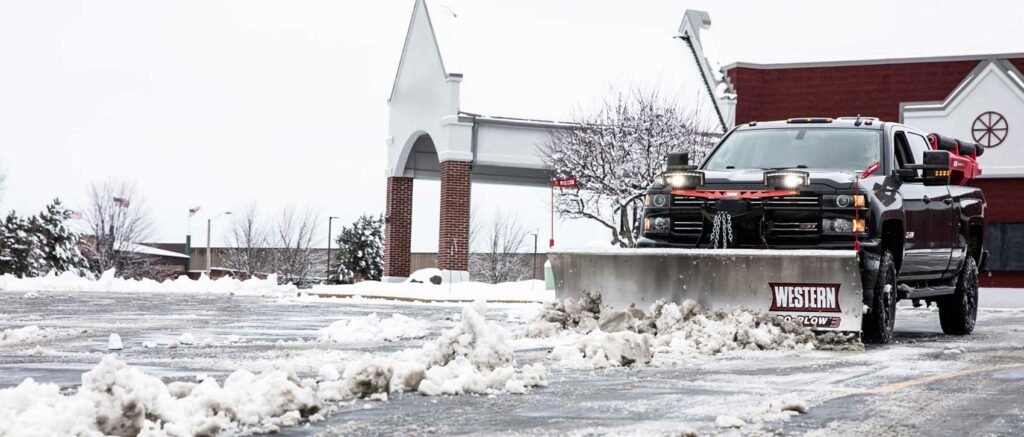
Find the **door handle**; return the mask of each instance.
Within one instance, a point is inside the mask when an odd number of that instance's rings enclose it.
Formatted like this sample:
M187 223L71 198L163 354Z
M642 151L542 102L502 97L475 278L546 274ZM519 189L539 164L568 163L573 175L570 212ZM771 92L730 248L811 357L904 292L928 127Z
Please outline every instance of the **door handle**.
M926 196L924 196L922 200L923 200L923 203L928 204L933 200L930 197Z
M953 199L951 198L947 198L943 200L946 205L951 205L953 203Z

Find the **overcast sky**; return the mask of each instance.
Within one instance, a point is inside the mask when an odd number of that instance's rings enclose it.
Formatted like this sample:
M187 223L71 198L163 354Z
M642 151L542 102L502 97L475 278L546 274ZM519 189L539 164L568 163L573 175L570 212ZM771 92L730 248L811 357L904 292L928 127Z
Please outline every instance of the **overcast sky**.
M74 207L81 204L89 182L109 178L135 180L155 219L157 241L183 241L188 207L202 205L204 214L234 209L254 199L268 214L288 204L310 207L348 223L363 212L379 213L384 210L386 103L414 0L341 1L6 1L0 3L0 167L9 173L0 208L33 214L56 196ZM522 20L521 32L530 32L531 18L605 27L609 33L637 28L674 32L687 8L708 10L722 62L783 62L1024 52L1024 1L779 2L638 0L626 1L476 0L497 12ZM515 203L526 226L541 229L541 241L547 240L546 190L475 185L473 202L486 213ZM416 182L413 246L416 251L436 251L437 182ZM576 242L596 239L594 227L558 231ZM516 39L514 31L492 37ZM515 86L508 86L508 96L515 97Z

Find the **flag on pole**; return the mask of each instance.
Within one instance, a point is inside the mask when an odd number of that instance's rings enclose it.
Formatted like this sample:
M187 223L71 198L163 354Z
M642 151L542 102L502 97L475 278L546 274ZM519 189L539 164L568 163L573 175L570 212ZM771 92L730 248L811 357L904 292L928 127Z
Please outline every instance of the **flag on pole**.
M189 211L189 217L191 217L195 215L200 209L202 207L198 206L195 206L197 207L190 208Z
M70 211L70 215L69 218L73 220L81 220L83 217L82 213L78 211Z
M575 177L569 177L565 178L553 178L552 181L553 186L560 188L577 188L578 184Z
M127 199L116 197L114 197L113 200L115 203L117 207L124 208L128 208L130 203L131 202Z

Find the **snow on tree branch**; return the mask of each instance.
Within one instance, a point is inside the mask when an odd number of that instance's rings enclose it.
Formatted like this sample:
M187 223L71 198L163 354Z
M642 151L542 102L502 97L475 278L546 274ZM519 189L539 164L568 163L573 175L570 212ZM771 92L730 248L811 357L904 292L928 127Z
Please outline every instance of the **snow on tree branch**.
M576 177L581 189L556 190L555 207L560 217L593 219L610 230L612 244L633 247L639 234L639 218L644 191L663 173L665 158L671 152L689 152L691 162L698 163L717 138L710 122L699 116L702 112L699 103L684 107L657 92L637 89L612 94L592 110L579 112L573 119L572 127L551 131L548 140L540 146L548 166L553 169L556 177Z

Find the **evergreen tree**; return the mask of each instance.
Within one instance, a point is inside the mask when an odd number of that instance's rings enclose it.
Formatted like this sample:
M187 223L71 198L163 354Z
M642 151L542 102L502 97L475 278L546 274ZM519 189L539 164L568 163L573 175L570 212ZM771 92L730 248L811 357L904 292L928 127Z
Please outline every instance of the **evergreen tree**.
M350 283L365 280L379 280L383 273L383 256L384 252L383 237L384 222L383 217L364 214L350 226L343 229L337 240L338 252L335 258L338 266L336 272L336 279L344 283Z
M0 274L11 274L21 277L43 276L52 271L59 273L70 271L80 274L86 273L87 261L78 249L79 236L63 224L71 216L71 212L62 206L59 200L55 200L52 204L48 205L45 211L36 216L25 218L20 217L12 210L0 225Z
M65 226L65 222L71 218L72 212L62 205L59 199L55 199L46 209L37 216L30 219L30 231L39 241L44 271L39 274L44 274L51 270L60 273L67 271L83 274L88 271L88 262L79 249L79 236Z
M43 267L39 241L37 237L30 232L29 221L17 216L15 212L11 211L0 226L0 274L11 274L19 277L36 276Z

